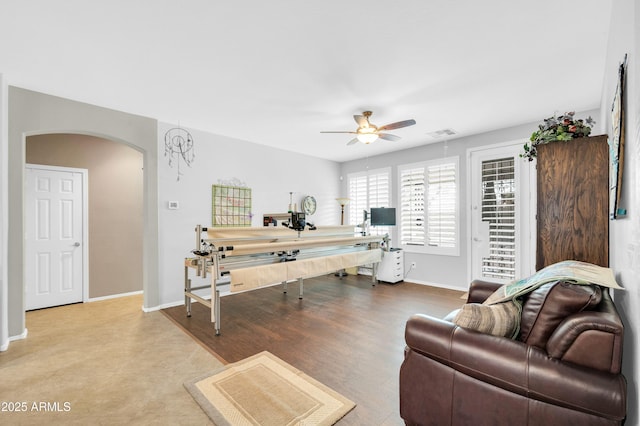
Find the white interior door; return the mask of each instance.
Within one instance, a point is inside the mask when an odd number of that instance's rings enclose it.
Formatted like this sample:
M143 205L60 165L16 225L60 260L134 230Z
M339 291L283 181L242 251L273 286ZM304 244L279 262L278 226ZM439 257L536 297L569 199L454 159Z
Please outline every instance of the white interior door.
M471 227L471 263L472 279L477 279L505 283L530 275L532 262L531 253L531 222L533 217L531 211L530 165L520 158L521 142L513 145L503 146L471 151L470 155Z
M26 309L30 310L84 301L84 285L85 233L84 229L85 217L86 182L87 170L48 166L26 165L26 236L25 277Z

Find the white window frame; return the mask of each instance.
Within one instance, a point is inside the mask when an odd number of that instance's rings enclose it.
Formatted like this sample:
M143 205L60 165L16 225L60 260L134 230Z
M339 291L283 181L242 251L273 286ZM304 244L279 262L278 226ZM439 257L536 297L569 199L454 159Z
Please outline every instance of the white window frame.
M459 160L458 156L449 157L431 160L408 164L398 166L398 197L400 206L398 210L399 219L398 222L398 241L403 250L407 252L412 252L437 255L454 256L460 256L460 193L461 189ZM431 246L427 244L403 244L402 238L403 206L407 200L403 199L402 177L403 171L423 168L425 176L424 189L426 195L429 191L426 173L429 167L441 165L451 164L454 163L456 188L455 193L455 221L454 230L455 234L453 247ZM427 219L428 215L427 212L428 206L425 206L425 231L428 226ZM427 239L427 235L425 235L425 242Z

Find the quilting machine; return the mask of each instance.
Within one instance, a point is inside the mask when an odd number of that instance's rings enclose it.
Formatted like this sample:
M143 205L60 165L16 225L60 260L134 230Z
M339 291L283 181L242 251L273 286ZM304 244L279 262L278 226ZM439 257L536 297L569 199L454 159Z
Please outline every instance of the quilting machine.
M246 227L206 228L199 225L195 227L196 249L191 252L196 256L185 258L184 289L187 316L191 316L191 304L194 299L211 309L211 320L215 325L216 336L221 333L220 291L226 287L231 294L253 290L282 283L285 293L289 282L298 281L299 299L303 296L303 279L332 273L340 270L369 264L373 264L372 284L376 282L376 268L382 257L382 250L388 248L388 237L355 235L353 226L312 227L313 230L304 230L299 221L291 221L298 226L274 227ZM195 270L197 276L204 278L210 276L211 284L193 287L188 273ZM200 296L195 291L211 288L211 299Z

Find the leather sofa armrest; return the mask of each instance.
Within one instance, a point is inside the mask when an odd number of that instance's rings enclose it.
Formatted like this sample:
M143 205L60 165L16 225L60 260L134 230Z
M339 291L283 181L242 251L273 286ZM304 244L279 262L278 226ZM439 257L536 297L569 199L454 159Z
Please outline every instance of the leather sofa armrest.
M528 347L524 344L510 339L481 333L465 329L452 323L422 314L415 314L408 320L405 330L405 340L409 349L442 363L466 374L474 376L482 376L482 380L490 382L495 385L515 391L514 387L521 391L526 388L526 363Z
M502 284L480 280L473 280L470 285L468 293L467 303L481 303L485 301L489 296L502 286Z
M414 351L418 355L425 356L468 376L505 390L542 401L580 411L591 413L604 413L612 418L624 418L626 411L626 384L622 376L589 369L551 358L543 350L511 339L488 335L465 329L448 322L422 314L418 314L411 317L406 324L405 337L409 352ZM573 379L562 380L569 377Z
M456 327L452 322L421 314L415 314L407 321L405 329L405 339L408 349L416 351L438 360L446 361L449 357L450 348L449 345Z
M607 294L596 311L583 311L568 317L558 326L547 342L546 349L549 356L587 367L614 374L619 374L622 367L622 358L624 326L608 294Z

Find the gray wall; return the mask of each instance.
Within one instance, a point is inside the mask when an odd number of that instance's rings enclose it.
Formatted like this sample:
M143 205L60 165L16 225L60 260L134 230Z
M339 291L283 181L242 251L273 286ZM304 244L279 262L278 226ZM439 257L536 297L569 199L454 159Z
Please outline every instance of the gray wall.
M8 220L8 129L8 89L4 75L0 73L0 351L6 350L9 344L8 315L8 262L7 258Z
M23 190L25 159L25 145L27 136L52 133L77 133L101 137L123 143L142 151L144 160L144 220L143 287L145 291L145 306L156 306L158 302L158 290L147 283L156 283L158 278L157 238L158 234L157 177L157 120L124 113L14 87L9 87L8 100L9 133L8 138L8 215L10 226L8 233L8 282L8 326L9 336L21 336L25 329L24 298L24 207Z
M179 169L182 174L178 181L178 158L173 158L171 166L166 156L159 159L159 213L160 233L159 237L160 265L159 281L161 305L172 305L184 303L184 272L181 261L189 255L195 244L195 225L211 226L211 185L236 179L252 189L252 226L262 226L262 216L266 213L287 213L291 191L293 200L300 209L302 198L306 195L313 195L318 201L317 212L307 220L320 226L340 224L339 204L334 199L340 195L339 163L277 149L267 146L188 128L194 141L195 159L189 168L183 161ZM174 125L159 123L159 143L164 147L164 134ZM192 273L193 285L210 284L210 277L203 282ZM178 201L180 208L175 211L167 208L169 201Z
M467 291L470 277L470 262L467 251L469 240L467 194L467 150L490 145L521 141L523 145L540 123L536 122L475 135L426 145L359 160L342 163L341 172L343 179L343 193L348 195L348 174L351 173L391 166L392 206L399 206L397 174L399 165L407 164L446 157L458 156L460 171L459 179L460 187L460 256L433 255L405 252L405 267L415 261L418 267L409 273L407 280ZM597 119L600 115L598 110L575 113L581 117L591 116ZM600 134L597 125L592 134ZM549 115L555 113L551 110Z
M176 164L168 165L167 157L159 154L159 147L164 147L164 133L172 126L166 123L161 126L154 120L13 87L9 87L9 179L8 197L10 201L8 246L9 282L7 295L9 336L21 336L25 329L23 288L24 272L24 245L22 237L24 227L23 190L26 138L38 135L62 133L83 134L111 140L131 146L142 152L144 165L143 188L144 229L143 244L143 272L144 308L151 309L181 303L183 299L183 275L182 260L193 248L193 230L196 224L209 225L211 216L211 184L236 179L246 182L254 191L254 226L260 226L262 214L286 211L291 190L298 205L305 194L315 195L319 202L318 212L312 218L320 225L335 224L339 220L338 206L334 199L339 195L338 163L274 149L253 143L192 130L196 146L196 158L191 167L182 165L182 176L178 181ZM167 201L180 201L180 210L168 210Z
M143 240L143 157L142 153L124 144L92 136L73 134L48 134L27 137L26 150L26 163L88 169L88 243L89 298L109 296L142 290L143 274L142 266Z

